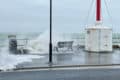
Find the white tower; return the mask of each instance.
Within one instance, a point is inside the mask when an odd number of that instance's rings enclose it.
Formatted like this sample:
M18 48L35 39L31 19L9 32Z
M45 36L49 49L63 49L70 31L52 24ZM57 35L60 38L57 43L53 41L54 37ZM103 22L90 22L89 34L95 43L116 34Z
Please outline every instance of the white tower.
M96 24L93 26L87 27L85 30L85 50L91 52L111 52L112 50L112 29L108 27L103 26L101 23L101 0L97 0L96 3L97 4L96 7L97 5L96 12Z

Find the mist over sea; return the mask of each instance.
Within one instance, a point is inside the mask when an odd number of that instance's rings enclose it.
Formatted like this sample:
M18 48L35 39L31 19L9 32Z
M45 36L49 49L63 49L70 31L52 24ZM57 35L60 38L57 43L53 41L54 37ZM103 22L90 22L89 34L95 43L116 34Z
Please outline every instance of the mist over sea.
M8 35L16 35L16 39L17 37L18 41L23 42L24 45L24 41L18 39L25 39L26 40L27 38L28 41L37 39L38 37L42 36L44 36L44 37L43 40L46 38L46 40L47 38L49 42L49 34L46 34L45 37L44 34L45 33L0 33L0 47L2 47L6 46L7 48L8 44ZM64 33L60 34L56 36L55 37L53 33L53 40L55 40L57 36L57 40L59 36L60 37L64 39L65 40L70 39L68 40L72 40L76 43L79 44L84 45L85 35L84 33ZM120 42L120 33L113 33L113 44L117 44L115 43L119 44Z
M49 43L49 33L47 30L46 32L40 33L0 33L0 70L4 70L13 69L17 67L15 66L21 63L28 62L32 62L32 59L40 58L44 58L44 56L41 56L39 54L43 53L48 53L49 45L48 47ZM85 40L85 34L83 33L61 33L63 34L55 33L57 34L53 34L53 47L58 43L56 42L63 41L74 41L73 46L80 45L84 46ZM23 45L28 49L33 53L35 54L36 53L40 53L38 54L36 55L30 55L32 54L24 55L18 55L10 54L8 50L9 46L9 40L8 35L16 35L16 38L18 42L18 45ZM120 44L120 33L113 33L113 44Z

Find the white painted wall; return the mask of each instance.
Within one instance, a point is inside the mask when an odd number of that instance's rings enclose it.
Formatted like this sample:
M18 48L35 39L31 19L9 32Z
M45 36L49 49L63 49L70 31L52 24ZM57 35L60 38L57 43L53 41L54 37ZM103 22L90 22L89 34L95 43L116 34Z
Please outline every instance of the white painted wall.
M86 28L85 31L86 35L85 36L85 49L86 51L95 52L111 52L112 50L112 29L107 27L99 26L94 26L92 27Z

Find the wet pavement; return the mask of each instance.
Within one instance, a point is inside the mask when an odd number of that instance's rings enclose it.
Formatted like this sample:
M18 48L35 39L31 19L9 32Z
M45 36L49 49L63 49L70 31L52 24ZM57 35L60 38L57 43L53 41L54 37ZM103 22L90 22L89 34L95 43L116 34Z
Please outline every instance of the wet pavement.
M90 69L84 70L72 69L74 70L70 69L72 70L49 70L35 71L31 71L15 72L1 72L0 75L0 80L120 80L120 69Z
M118 64L116 65L120 64L120 49L113 49L115 50L111 53L93 53L85 52L83 48L82 47L79 51L73 52L67 53L69 52L62 53L64 52L60 52L56 54L53 54L53 62L52 66L65 66L78 65L82 66L86 65L84 66L93 65L107 65ZM48 62L49 58L49 54L39 54L40 56L44 56L43 58L37 59L33 59L33 61L31 62L25 62L21 64L17 65L17 68L25 68L40 67L48 67L50 66Z

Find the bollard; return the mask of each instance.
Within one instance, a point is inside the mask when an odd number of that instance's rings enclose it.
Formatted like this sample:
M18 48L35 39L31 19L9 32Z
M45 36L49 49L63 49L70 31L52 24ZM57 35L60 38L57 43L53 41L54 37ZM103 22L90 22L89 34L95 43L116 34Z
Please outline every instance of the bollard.
M10 35L8 36L9 40L9 51L10 53L17 54L17 44L16 35Z

